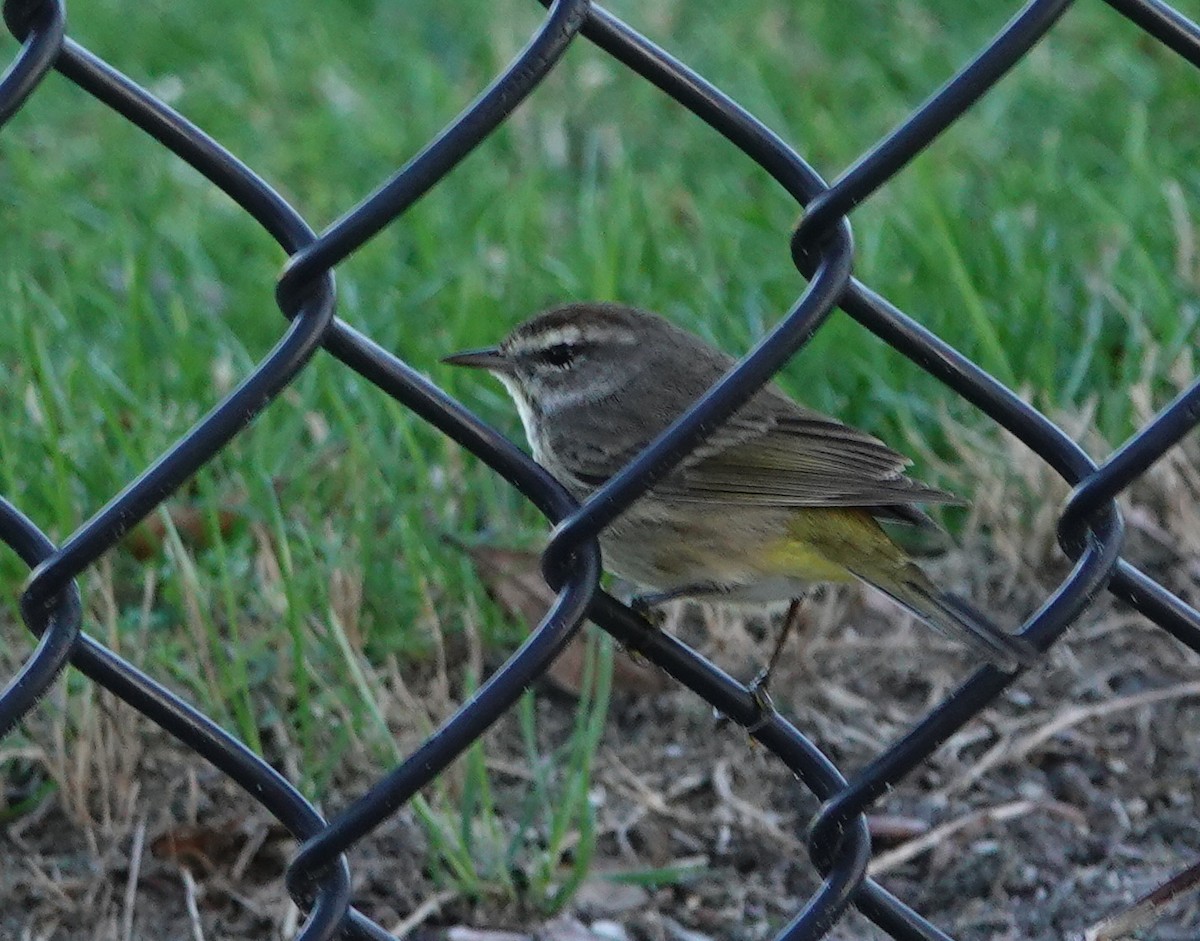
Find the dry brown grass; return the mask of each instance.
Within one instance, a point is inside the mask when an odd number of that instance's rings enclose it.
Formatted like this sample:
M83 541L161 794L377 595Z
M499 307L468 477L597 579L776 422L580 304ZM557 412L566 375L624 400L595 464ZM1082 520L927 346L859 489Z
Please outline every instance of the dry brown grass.
M1196 772L1200 764L1200 658L1106 596L1088 612L1051 653L879 804L881 830L899 828L910 840L880 848L873 867L885 884L958 938L1071 939L1200 859ZM69 676L0 754L5 766L53 780L57 791L32 812L6 824L0 839L0 934L13 938L273 937L297 923L278 878L290 847L254 803L107 694ZM597 871L699 863L707 872L690 881L654 888L589 881L576 902L574 931L599 919L617 923L629 938L768 938L816 886L802 837L816 804L777 763L733 727L718 728L708 707L683 691L618 696L595 773L602 844ZM776 703L848 772L861 766L955 687L972 666L967 655L866 592L843 590L815 602L806 634L774 681ZM955 440L974 503L956 551L930 563L936 575L1014 625L1036 607L1066 570L1052 533L1067 487L1007 437L955 428ZM354 860L357 899L381 923L419 933L444 924L524 928L522 913L464 901L422 875L425 844L407 809L362 845ZM1194 604L1200 595L1200 447L1191 439L1155 466L1122 501L1131 532L1128 556ZM461 694L464 671L480 672L489 658L469 630L464 647L439 647L419 677L392 659L354 678L355 694L368 698L403 754L449 713ZM749 676L765 654L769 632L762 620L714 610L679 607L668 623L738 675ZM489 759L498 790L528 774L514 723L506 718L489 738ZM117 640L112 572L102 564L88 580L89 619L111 643ZM379 773L380 757L365 746L352 756L327 803L335 807ZM1170 906L1152 936L1159 941L1195 937L1200 915L1194 895ZM333 617L354 646L362 577L339 572ZM560 696L541 699L538 713L547 735L564 734L571 717ZM843 941L882 938L865 920L853 915L829 936ZM1152 411L1147 387L1130 393L1142 418ZM1077 430L1090 425L1086 413L1065 424ZM1175 375L1192 376L1192 362L1181 361ZM456 769L446 793L459 787Z

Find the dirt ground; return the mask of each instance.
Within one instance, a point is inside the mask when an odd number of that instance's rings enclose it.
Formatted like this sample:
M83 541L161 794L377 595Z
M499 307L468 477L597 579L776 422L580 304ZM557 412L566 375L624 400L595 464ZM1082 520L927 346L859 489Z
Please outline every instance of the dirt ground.
M1200 859L1196 777L1200 761L1200 663L1162 633L1112 612L1075 632L1072 639L877 806L880 824L929 841L923 852L901 844L877 852L882 883L959 939L1061 939L1081 936L1083 929ZM617 695L595 775L602 837L596 868L651 867L697 859L706 872L688 883L655 889L588 883L571 912L586 925L598 920L619 924L629 938L769 938L796 911L817 883L801 840L816 803L776 761L689 694ZM95 820L83 828L57 798L5 828L0 886L0 936L18 938L121 937L134 843L142 845L130 937L188 937L190 894L206 938L269 938L293 919L278 880L290 847L249 799L139 722L142 740L129 822ZM867 607L842 603L825 610L858 618L810 640L804 669L786 668L776 685L778 703L844 768L858 768L942 696L965 670L961 656L914 627L897 631ZM424 874L424 837L408 815L403 814L354 853L359 906L386 925L395 926L423 905L431 906L416 936L437 937L437 927L529 928L520 914L445 898ZM1168 941L1200 935L1200 906L1193 895L1143 937ZM523 752L514 722L506 720L490 741L495 770L519 776ZM560 693L540 698L540 724L552 734L558 717L565 736L572 711ZM885 936L854 914L829 935L847 941ZM168 833L187 842L187 820L199 820L192 847L161 859L155 842ZM92 933L103 922L115 932Z
M1086 929L1200 860L1200 657L1107 597L1039 664L877 805L875 871L884 885L960 941L1081 939ZM592 793L600 830L594 872L564 916L547 926L509 905L464 901L429 878L425 840L410 811L401 812L351 854L356 903L385 927L409 929L411 938L498 941L522 938L657 941L771 938L794 915L818 884L802 840L817 803L778 762L691 694L665 684L663 692L616 692L596 766ZM251 800L124 707L97 698L92 754L61 754L53 776L75 783L0 828L0 937L17 939L289 938L298 922L279 878L292 847ZM923 627L898 618L887 600L853 590L815 604L804 637L772 685L777 705L848 773L862 766L941 699L970 671L968 656ZM1026 494L1052 485L1014 459L1012 479L978 502L958 552L932 565L938 576L997 611L1030 612L1064 570L1052 546L1054 500L1031 514ZM1182 455L1156 470L1135 495L1129 555L1195 604L1200 596L1200 535L1194 455ZM689 608L673 626L736 675L751 676L769 642L763 623ZM507 715L487 740L498 801L528 773L516 719ZM1171 904L1154 926L1125 937L1172 941L1200 938L1200 895L1194 889ZM574 713L570 697L547 689L538 699L540 729L548 744L566 739ZM659 887L607 883L605 871L694 864L696 876ZM827 936L838 941L873 941L886 935L853 912ZM373 771L351 768L325 803L331 812L361 790ZM409 692L424 696L426 679L412 677Z

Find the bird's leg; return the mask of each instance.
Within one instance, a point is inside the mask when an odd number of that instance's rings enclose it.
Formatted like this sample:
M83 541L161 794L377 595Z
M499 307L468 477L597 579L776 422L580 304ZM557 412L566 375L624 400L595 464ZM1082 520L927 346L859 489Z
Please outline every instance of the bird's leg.
M636 613L656 628L660 628L665 620L666 614L661 610L655 610L656 607L672 599L673 595L668 592L659 592L632 595L628 602L630 608Z
M656 627L660 626L665 616L662 612L652 610L670 601L682 598L699 598L724 594L725 588L709 583L692 583L661 591L636 594L630 597L628 604L637 613L649 621Z
M720 589L706 583L684 585L668 590L653 592L623 594L622 598L634 612L646 621L656 630L661 629L666 619L666 613L658 608L663 604L684 597L716 593ZM642 654L627 645L621 645L624 651L636 664L643 664L647 661Z
M803 599L795 598L790 603L767 665L761 670L750 684L749 689L764 718L760 723L775 710L768 692L769 681L784 649L791 633L799 628L802 618Z

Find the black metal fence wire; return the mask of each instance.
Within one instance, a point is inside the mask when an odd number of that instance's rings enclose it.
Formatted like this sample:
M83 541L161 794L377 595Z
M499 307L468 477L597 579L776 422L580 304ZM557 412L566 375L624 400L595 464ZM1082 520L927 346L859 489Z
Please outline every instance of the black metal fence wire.
M788 144L707 81L589 0L555 0L527 47L466 111L383 185L319 235L264 181L195 126L64 34L64 0L4 0L4 19L23 47L0 79L0 125L16 112L53 67L197 169L263 226L290 255L275 295L288 324L271 353L187 434L57 547L17 508L0 498L0 537L32 570L20 602L23 619L39 640L33 654L0 693L0 738L13 729L68 663L145 714L244 788L303 843L287 871L286 886L306 914L298 939L389 938L389 934L352 907L346 851L445 769L547 668L587 617L658 665L721 711L744 725L824 803L810 825L808 852L824 882L778 937L797 941L822 937L851 904L897 940L950 938L866 876L871 850L864 810L1005 689L1014 678L984 666L851 780L781 715L761 715L747 688L598 589L600 558L596 535L773 375L838 307L1011 432L1075 488L1059 519L1059 542L1075 563L1071 572L1022 628L1022 635L1044 652L1106 587L1193 650L1200 651L1200 614L1122 557L1123 525L1114 499L1200 421L1200 380L1193 384L1101 464L1014 393L852 276L853 247L847 214L889 180L1005 74L1058 21L1070 0L1031 0L984 50L902 124L829 186ZM320 346L486 462L539 508L556 527L542 559L545 577L558 593L557 601L525 643L439 731L334 819L326 820L290 783L238 740L82 631L78 576L228 443L302 370ZM809 286L776 327L688 412L582 506L517 448L400 360L334 316L333 268L413 204L502 122L552 68L579 33L676 100L769 172L804 211L791 240L792 256ZM1200 68L1200 28L1159 0L1107 0L1109 7Z

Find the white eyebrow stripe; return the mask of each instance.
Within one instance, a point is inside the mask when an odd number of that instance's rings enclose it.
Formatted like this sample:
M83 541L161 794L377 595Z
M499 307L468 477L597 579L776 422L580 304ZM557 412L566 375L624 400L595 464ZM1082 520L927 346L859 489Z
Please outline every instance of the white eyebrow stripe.
M586 336L578 325L569 324L563 326L550 328L535 334L521 337L512 344L512 352L519 353L547 349L560 345L575 345L584 341L601 343L612 342L631 346L636 340L629 331L621 329L588 329Z
M518 345L524 348L529 349L539 348L544 349L559 345L573 345L579 343L582 337L582 332L577 326L569 325L561 327L549 329L540 333L524 338L524 342Z

